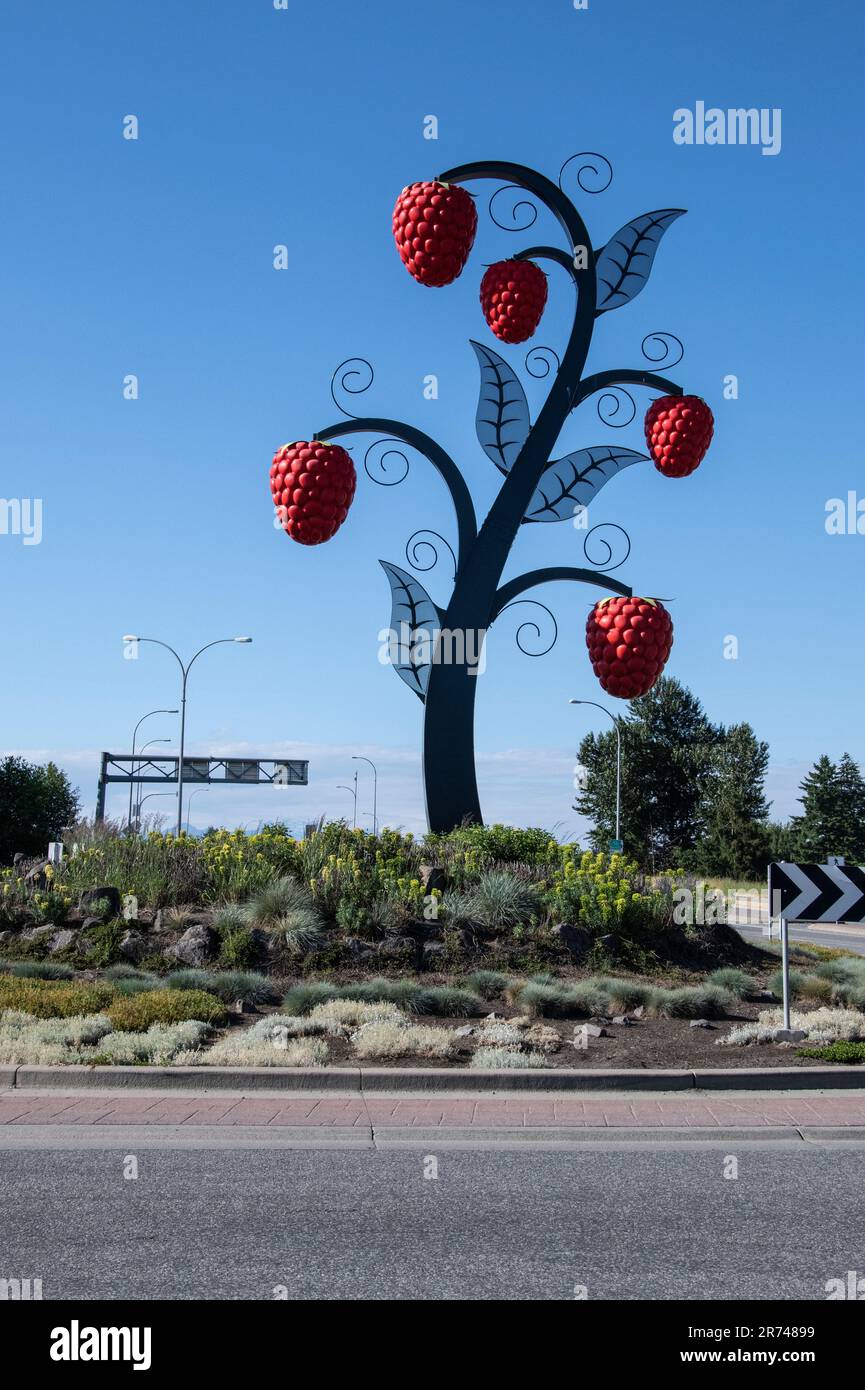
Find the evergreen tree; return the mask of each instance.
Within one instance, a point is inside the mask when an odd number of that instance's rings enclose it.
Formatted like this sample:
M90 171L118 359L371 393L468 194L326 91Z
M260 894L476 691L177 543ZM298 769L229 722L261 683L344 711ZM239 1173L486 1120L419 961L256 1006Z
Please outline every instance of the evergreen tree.
M865 860L865 780L858 765L848 753L844 753L837 767L837 779L844 825L841 843L842 847L837 853L842 854L849 863L862 864Z
M768 744L757 739L750 725L743 723L719 731L712 768L704 788L706 807L706 832L691 858L692 865L703 873L742 879L753 879L764 876L770 855L770 834L765 822L769 809L763 790L769 755Z
M827 755L821 755L800 785L800 801L804 810L801 815L793 818L792 824L796 837L798 857L806 862L824 863L828 856L843 854L847 835L847 817L845 813L845 793L839 778L839 769Z
M35 857L46 853L49 841L59 838L61 830L75 821L79 811L79 801L65 774L52 762L40 767L19 757L7 756L0 764L0 863L10 863L15 852Z

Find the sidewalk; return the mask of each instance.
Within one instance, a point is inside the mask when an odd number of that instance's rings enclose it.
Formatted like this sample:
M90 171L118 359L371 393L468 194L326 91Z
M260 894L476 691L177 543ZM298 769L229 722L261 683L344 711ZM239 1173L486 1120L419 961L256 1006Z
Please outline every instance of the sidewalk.
M36 1127L92 1127L101 1131L119 1127L173 1127L191 1131L199 1127L308 1131L459 1131L467 1136L517 1131L616 1132L635 1130L663 1133L674 1130L703 1131L708 1135L729 1130L865 1130L865 1095L847 1092L746 1093L728 1094L592 1094L583 1096L536 1092L519 1095L359 1095L261 1093L188 1091L180 1095L146 1091L89 1093L24 1089L0 1095L0 1130Z

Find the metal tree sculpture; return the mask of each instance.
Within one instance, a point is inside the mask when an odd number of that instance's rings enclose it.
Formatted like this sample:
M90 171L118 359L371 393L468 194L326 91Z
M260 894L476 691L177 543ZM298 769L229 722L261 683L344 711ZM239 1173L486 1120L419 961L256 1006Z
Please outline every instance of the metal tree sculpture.
M423 768L428 823L432 831L446 831L465 822L482 822L475 770L474 719L477 668L464 637L486 632L504 609L547 581L566 580L602 587L629 598L632 590L607 573L623 564L631 545L615 564L610 543L596 538L606 553L599 569L559 566L537 569L502 583L502 572L521 525L573 518L619 471L648 456L629 449L604 446L585 448L550 461L565 420L582 403L599 392L598 415L608 425L630 424L637 411L626 385L654 388L672 397L682 397L682 387L655 372L623 367L582 377L596 321L601 315L631 301L645 285L662 235L683 210L667 209L641 215L622 228L596 252L582 217L562 187L562 174L573 160L583 159L576 178L584 192L601 192L613 178L610 165L599 156L579 155L566 162L556 183L530 168L506 162L470 163L441 173L436 183L447 187L484 179L502 183L489 200L490 217L501 227L494 210L495 199L507 190L525 190L555 215L567 238L567 249L539 244L519 252L513 261L551 261L569 276L577 293L573 323L561 360L549 349L532 349L525 363L533 376L553 376L546 399L533 423L521 383L506 361L485 345L473 342L482 374L476 425L480 445L505 477L491 509L479 528L466 480L449 454L423 431L392 419L350 417L316 433L319 444L362 432L372 433L406 464L400 478L387 478L384 457L378 463L384 476L376 478L370 468L371 445L363 463L370 478L389 484L406 476L409 462L398 446L409 446L432 463L449 491L455 512L457 543L454 558L455 582L447 607L438 607L415 577L388 561L380 561L392 587L392 627L406 634L396 650L395 670L424 704ZM368 389L373 371L362 359L351 359L334 373L343 388L353 393ZM643 356L656 365L671 366L673 334L649 334L643 341ZM437 534L426 530L411 537L405 550L410 566L423 571L418 555ZM512 209L512 230L523 231L536 220L537 209L524 199ZM463 634L464 642L441 660L440 642L453 634ZM369 371L367 385L351 385L359 362ZM526 207L533 216L517 227L517 213ZM633 409L625 420L616 419L626 400ZM583 180L589 172L602 182L592 189ZM538 353L548 353L537 370L530 360ZM661 357L650 354L648 343L661 343ZM584 536L584 553L591 564L587 546L595 527Z

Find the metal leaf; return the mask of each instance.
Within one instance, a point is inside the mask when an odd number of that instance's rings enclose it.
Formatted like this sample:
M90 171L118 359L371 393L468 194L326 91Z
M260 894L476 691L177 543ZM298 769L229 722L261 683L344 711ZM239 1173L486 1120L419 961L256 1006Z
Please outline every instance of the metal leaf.
M604 446L594 446L570 454L548 465L532 498L523 522L552 522L573 518L578 507L585 507L609 480L623 469L639 461L647 460L647 456L629 449Z
M477 437L487 455L503 473L507 474L517 457L529 433L530 421L528 404L522 385L506 361L486 346L472 341L481 369L481 386L476 418Z
M398 675L421 700L425 699L434 647L441 620L439 609L416 578L389 562L380 560L390 585L392 598L390 651L390 661Z
M622 306L633 300L647 283L660 240L669 226L684 213L684 209L665 209L646 213L634 219L619 230L597 255L596 268L598 283L597 314Z

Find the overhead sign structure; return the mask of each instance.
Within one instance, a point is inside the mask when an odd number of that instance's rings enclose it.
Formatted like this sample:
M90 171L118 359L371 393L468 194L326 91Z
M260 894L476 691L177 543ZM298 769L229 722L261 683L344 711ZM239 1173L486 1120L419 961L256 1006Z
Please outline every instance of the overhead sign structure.
M183 783L205 784L214 786L239 785L302 786L308 784L308 761L296 759L197 757L183 757ZM138 755L118 755L102 752L96 806L96 820L104 819L106 785L110 783L120 783L125 785L145 783L177 786L179 757L175 756L149 758Z
M769 899L771 916L789 921L822 922L865 922L865 868L834 863L820 864L801 864L781 862L769 865Z

